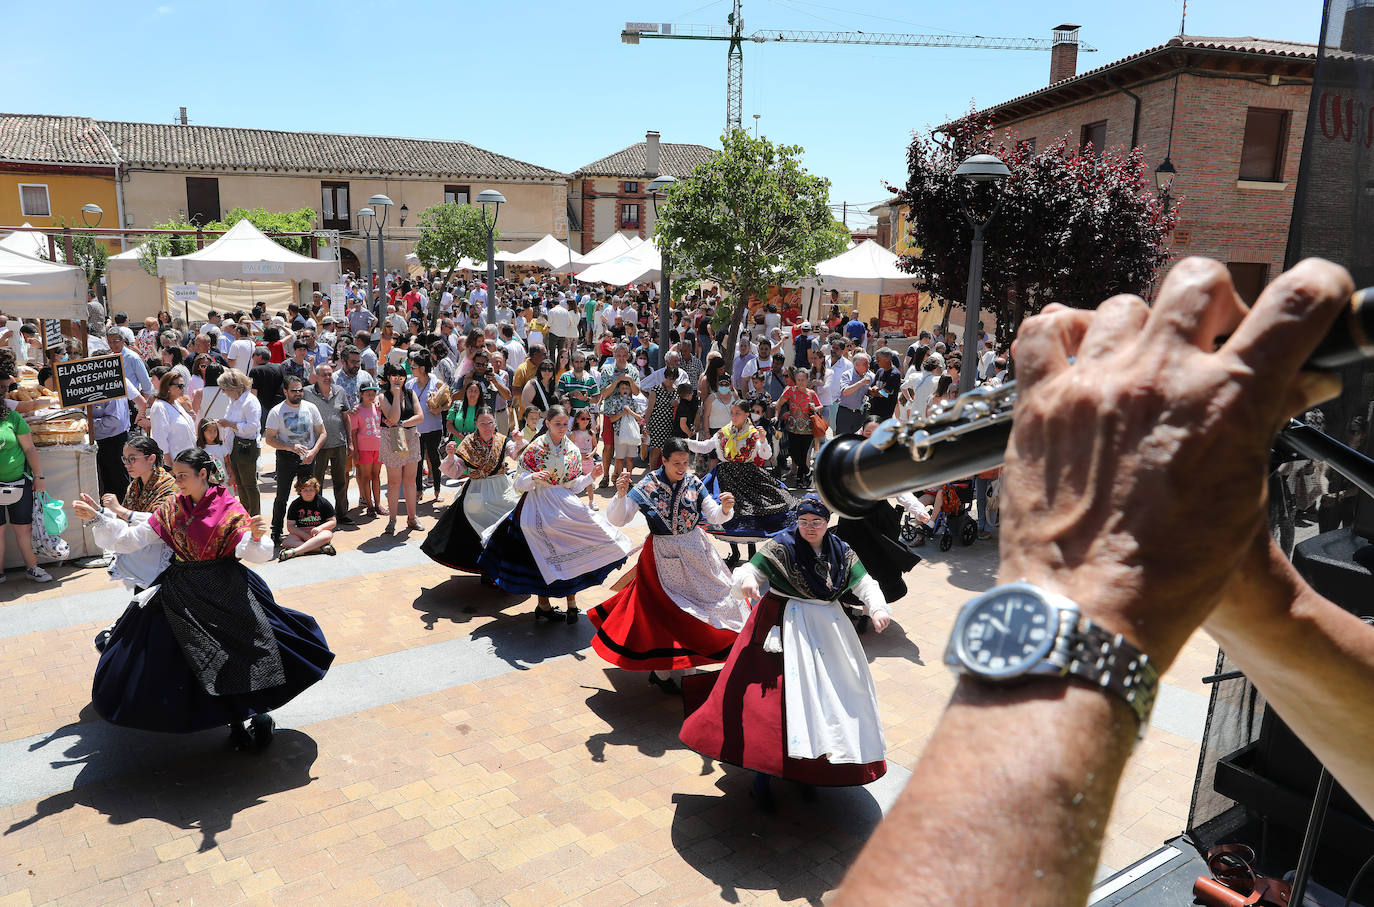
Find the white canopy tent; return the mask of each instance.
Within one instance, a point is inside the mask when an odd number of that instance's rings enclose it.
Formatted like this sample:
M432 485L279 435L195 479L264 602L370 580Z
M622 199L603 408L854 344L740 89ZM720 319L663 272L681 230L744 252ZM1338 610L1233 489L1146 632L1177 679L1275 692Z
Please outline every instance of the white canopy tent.
M525 249L514 252L502 252L495 255L496 260L516 264L532 265L551 270L557 273L565 273L580 268L584 262L583 256L572 251L570 247L558 240L550 234L546 234L542 239Z
M867 240L835 257L819 263L815 268L819 279L802 281L802 288L834 289L859 293L888 294L913 292L914 276L898 268L898 256L872 240Z
M164 309L174 315L185 313L193 320L204 320L210 311L247 311L260 301L271 311L283 311L296 297L295 283L288 281L264 281L220 280L212 282L198 282L198 299L191 303L175 302L171 282L164 283L143 269L139 261L144 246L140 245L108 258L106 273L107 298L106 307L109 313L125 311L133 321L140 321Z
M662 277L662 259L657 249L652 243L643 242L628 252L610 260L589 266L574 276L578 281L586 283L604 283L621 286L637 283L657 281Z
M590 251L582 254L582 266L589 266L606 262L629 253L644 241L632 242L630 238L619 232L613 234L600 244Z
M247 220L241 220L215 242L197 251L181 256L157 258L158 275L178 283L200 283L218 280L310 281L325 284L336 282L340 279L339 261L335 260L318 260L289 251L269 238Z
M49 245L46 234L25 230L13 231L0 241L0 248L15 252L28 257L46 260L49 252ZM65 260L64 245L58 242L55 249L56 256L54 260L61 263ZM28 228L32 226L29 222L24 222L21 227Z
M20 254L8 248L0 248L0 310L10 315L29 318L71 319L84 322L87 316L86 300L87 288L85 273L81 268L51 262L34 257Z

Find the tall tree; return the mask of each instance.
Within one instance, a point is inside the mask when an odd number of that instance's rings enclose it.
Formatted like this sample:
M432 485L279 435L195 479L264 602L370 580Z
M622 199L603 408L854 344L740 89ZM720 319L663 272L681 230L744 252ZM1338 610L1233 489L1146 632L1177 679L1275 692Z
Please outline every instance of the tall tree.
M452 202L430 206L419 214L419 237L416 247L416 254L421 264L428 270L446 270L445 285L451 277L459 261L466 256L478 262L485 259L489 220L483 209L476 205ZM497 229L494 237L499 240L500 234ZM432 309L437 313L437 305Z
M88 289L95 289L100 276L105 272L109 255L107 247L103 241L90 234L82 233L73 233L71 237L72 251L72 261L67 263L81 267L85 273ZM60 229L67 227L79 227L85 224L58 217L56 226ZM65 248L65 238L62 232L53 234L58 251ZM46 258L46 249L42 254Z
M269 211L260 207L249 209L239 207L232 210L222 219L204 225L203 230L209 232L226 231L245 218L284 248L302 255L308 255L310 251L309 237L272 235L274 233L308 233L314 229L316 214L310 207L287 212ZM188 254L196 249L195 236L190 235L152 234L144 242L139 261L145 271L157 276L157 257L170 257ZM184 230L194 234L196 226L186 221L173 219L165 223L155 224L153 229ZM212 235L209 240L219 238Z
M964 301L972 230L962 213L967 203L983 209L998 200L996 215L986 229L983 305L995 312L1000 341L1010 342L1022 319L1052 301L1086 309L1119 292L1147 295L1156 274L1169 257L1166 240L1175 225L1179 207L1166 208L1154 188L1142 150L1076 148L1065 138L1038 152L1011 136L999 140L990 121L971 115L951 126L947 143L938 143L929 135L915 137L908 149L908 179L905 189L890 187L909 211L910 240L920 253L902 258L902 267L915 275L918 287L945 302ZM968 187L953 171L964 158L977 153L994 153L1006 163L1012 175L999 190Z
M668 250L666 266L689 277L715 281L725 289L731 301L725 356L728 368L733 361L736 342L749 297L764 298L768 287L813 275L816 264L843 251L849 236L828 207L829 180L809 173L801 166L801 146L772 144L767 138L754 138L742 129L722 137L722 151L670 186L657 218L655 237L660 249Z

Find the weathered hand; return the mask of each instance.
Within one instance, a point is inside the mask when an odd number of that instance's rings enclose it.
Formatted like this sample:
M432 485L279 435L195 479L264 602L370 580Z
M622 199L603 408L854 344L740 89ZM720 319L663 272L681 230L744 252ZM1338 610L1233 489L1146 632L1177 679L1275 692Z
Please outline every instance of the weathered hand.
M1237 295L1223 265L1194 257L1171 270L1152 309L1134 296L1114 296L1092 313L1052 305L1023 324L1014 347L1020 390L1007 454L1002 509L1002 581L1026 578L1077 600L1087 616L1143 648L1164 669L1211 608L1265 515L1266 476L1274 434L1288 414L1337 393L1339 379L1298 372L1353 289L1347 272L1327 262L1309 259L1272 282L1249 311ZM1214 340L1231 335L1218 350Z

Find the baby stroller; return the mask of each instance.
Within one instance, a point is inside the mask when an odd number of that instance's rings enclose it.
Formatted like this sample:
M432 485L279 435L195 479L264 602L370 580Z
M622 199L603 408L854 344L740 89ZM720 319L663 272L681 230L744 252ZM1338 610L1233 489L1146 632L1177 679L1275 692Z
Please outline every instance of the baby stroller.
M938 538L939 551L950 551L956 536L964 547L971 545L977 540L978 532L977 522L971 514L974 493L972 480L962 480L945 484L936 492L934 505L935 519L933 526L925 526L909 515L904 518L901 533L902 541L914 547L922 545L931 536Z

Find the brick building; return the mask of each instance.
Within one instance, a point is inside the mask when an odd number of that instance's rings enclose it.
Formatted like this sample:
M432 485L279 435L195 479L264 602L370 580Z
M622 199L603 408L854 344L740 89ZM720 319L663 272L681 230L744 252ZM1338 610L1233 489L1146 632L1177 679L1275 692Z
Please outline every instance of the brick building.
M1172 239L1173 256L1204 255L1227 263L1243 297L1252 301L1264 284L1282 270L1317 49L1316 45L1268 39L1182 36L1085 73L1075 74L1078 26L1066 25L1056 30L1049 85L980 111L1012 137L1042 150L1063 137L1082 147L1141 147L1152 170L1168 156L1178 171L1170 195L1183 200L1178 225Z
M575 170L569 185L568 203L574 251L588 252L617 231L647 239L652 234L653 206L646 187L653 178L665 174L680 179L688 176L697 165L711 158L717 152L703 144L661 143L658 131L648 131L645 141L636 143Z

